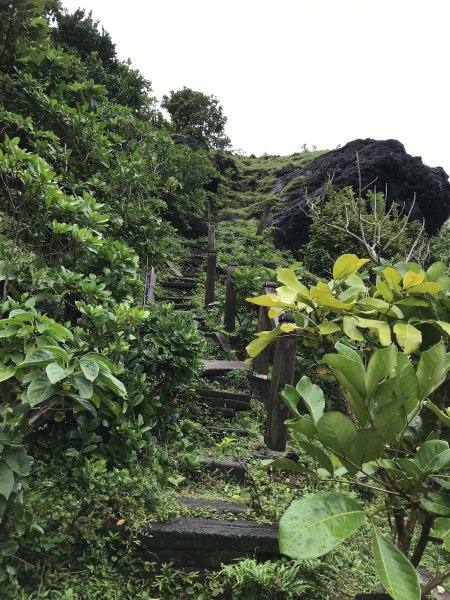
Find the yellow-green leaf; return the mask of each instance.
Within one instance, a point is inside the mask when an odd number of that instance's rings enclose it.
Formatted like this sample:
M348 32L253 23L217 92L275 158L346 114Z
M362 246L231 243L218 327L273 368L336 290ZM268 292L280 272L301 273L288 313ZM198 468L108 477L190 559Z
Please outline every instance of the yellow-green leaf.
M312 288L310 294L311 294L311 298L315 300L318 305L323 307L330 308L345 310L351 309L354 303L344 303L336 299L330 292L329 288L325 289L321 289L317 286Z
M436 323L446 334L450 336L450 323L442 321L435 321L435 325Z
M277 278L279 282L292 289L299 293L307 298L309 297L309 292L306 286L303 285L297 278L294 271L290 269L286 268L277 268Z
M400 274L397 270L392 267L388 267L383 270L383 275L388 285L396 292L401 292L401 282L402 278Z
M276 297L282 302L289 304L295 304L297 297L297 292L291 288L287 286L282 286L277 288L276 293L277 291Z
M413 271L408 271L405 275L403 279L403 289L405 290L414 286L421 284L424 280L425 276L425 272L421 270L418 274Z
M397 340L400 345L403 349L406 354L411 354L415 352L419 349L422 342L422 333L415 327L413 325L401 323L396 323L393 329Z
M363 328L367 328L370 330L375 332L378 337L382 346L389 346L391 343L391 332L389 326L386 322L376 320L366 319L360 317L356 317L358 322L358 326Z
M356 328L357 322L357 318L349 316L343 316L343 330L347 337L353 340L358 341L364 341L364 337L360 331Z
M360 259L354 254L344 254L337 259L333 267L333 279L336 281L341 281L347 279L351 275L355 273L365 264L370 261L367 259Z
M296 325L292 323L283 323L280 327L280 331L284 333L291 333L291 332L299 329L300 328Z
M280 332L280 328L278 326L276 329L269 331L264 331L257 334L257 338L253 340L248 344L246 348L248 355L252 358L257 356L278 336Z
M262 296L252 297L246 298L246 301L261 306L273 307L292 308L296 308L293 304L280 301L276 294L273 294L260 295Z
M441 284L437 282L424 282L417 285L412 286L408 288L410 293L428 293L434 295L442 291L443 288Z
M325 321L318 325L319 330L322 335L329 335L337 332L341 330L340 326L336 323L329 321Z
M394 296L392 289L385 283L385 282L380 279L379 278L376 282L376 287L379 292L387 302L393 301L392 300Z

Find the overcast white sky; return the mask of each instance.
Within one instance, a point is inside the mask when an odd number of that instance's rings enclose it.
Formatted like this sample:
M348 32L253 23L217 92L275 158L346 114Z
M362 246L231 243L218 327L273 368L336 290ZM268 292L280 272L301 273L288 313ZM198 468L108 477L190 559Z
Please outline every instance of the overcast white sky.
M359 137L395 138L401 141L409 153L421 156L429 166L443 166L450 175L450 1L445 0L128 0L62 0L71 12L79 6L90 10L110 34L122 59L131 58L134 65L152 82L155 95L160 99L164 93L187 86L218 97L228 118L227 131L235 148L251 153L289 154L300 150L303 144L330 149Z

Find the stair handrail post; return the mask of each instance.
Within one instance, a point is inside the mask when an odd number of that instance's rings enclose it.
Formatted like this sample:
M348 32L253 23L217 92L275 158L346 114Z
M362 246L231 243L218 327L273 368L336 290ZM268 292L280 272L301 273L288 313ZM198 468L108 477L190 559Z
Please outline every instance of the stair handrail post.
M205 308L208 309L210 304L214 302L215 294L216 271L217 269L217 249L213 249L208 252L207 263L207 271L205 289Z
M215 225L212 223L208 223L208 252L215 249Z
M264 208L260 221L258 226L256 235L261 237L263 233L265 228L266 228L267 224L270 214L272 206L268 201Z
M226 290L225 295L224 324L225 331L228 333L234 333L236 326L236 312L237 308L236 303L236 292L233 279L233 274L239 264L235 262L230 262L227 268Z
M270 358L272 349L269 344L253 361L253 371L258 374L263 375L267 375L269 370ZM268 315L269 311L269 307L261 306L260 305L257 328L257 333L273 329L276 324ZM264 285L262 292L263 295L268 294L275 294L278 283L267 281Z
M293 384L294 378L298 337L297 335L290 333L282 333L277 339L275 345L275 350L270 391L267 406L267 413L265 433L265 443L269 449L277 451L284 451L286 447L287 435L287 430L285 422L290 416L289 410L282 400L280 394L286 384ZM295 321L290 313L284 313L279 320L280 324L285 323L291 323Z

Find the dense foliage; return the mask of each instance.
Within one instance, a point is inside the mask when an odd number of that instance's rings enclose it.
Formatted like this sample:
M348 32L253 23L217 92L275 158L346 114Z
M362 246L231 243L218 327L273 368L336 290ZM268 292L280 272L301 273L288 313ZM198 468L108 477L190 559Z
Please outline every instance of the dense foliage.
M0 467L0 558L6 559L18 549L17 541L34 519L22 506L21 478L29 474L31 463L21 444L23 436L45 424L45 432L59 430L60 452L80 460L90 456L105 461L106 466L130 464L140 453L152 454L157 438L178 437L176 395L178 389L188 386L198 367L204 342L192 320L163 305L144 309L141 271L161 264L168 256L181 250L174 226L188 227L203 215L207 193L204 187L215 171L207 155L174 145L148 95L150 84L127 64L118 62L111 39L83 10L68 16L58 4L36 0L15 0L0 4L0 290L0 384L2 400L0 415L1 458Z

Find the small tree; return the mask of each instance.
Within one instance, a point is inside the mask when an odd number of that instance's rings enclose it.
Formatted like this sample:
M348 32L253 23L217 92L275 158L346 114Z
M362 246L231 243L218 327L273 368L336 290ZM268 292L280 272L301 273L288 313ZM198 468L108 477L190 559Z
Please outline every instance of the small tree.
M212 95L208 96L201 92L185 87L180 91L170 91L170 96L164 95L161 106L170 113L173 130L178 134L191 136L204 142L208 147L217 148L226 148L231 143L224 130L227 120L217 98Z

